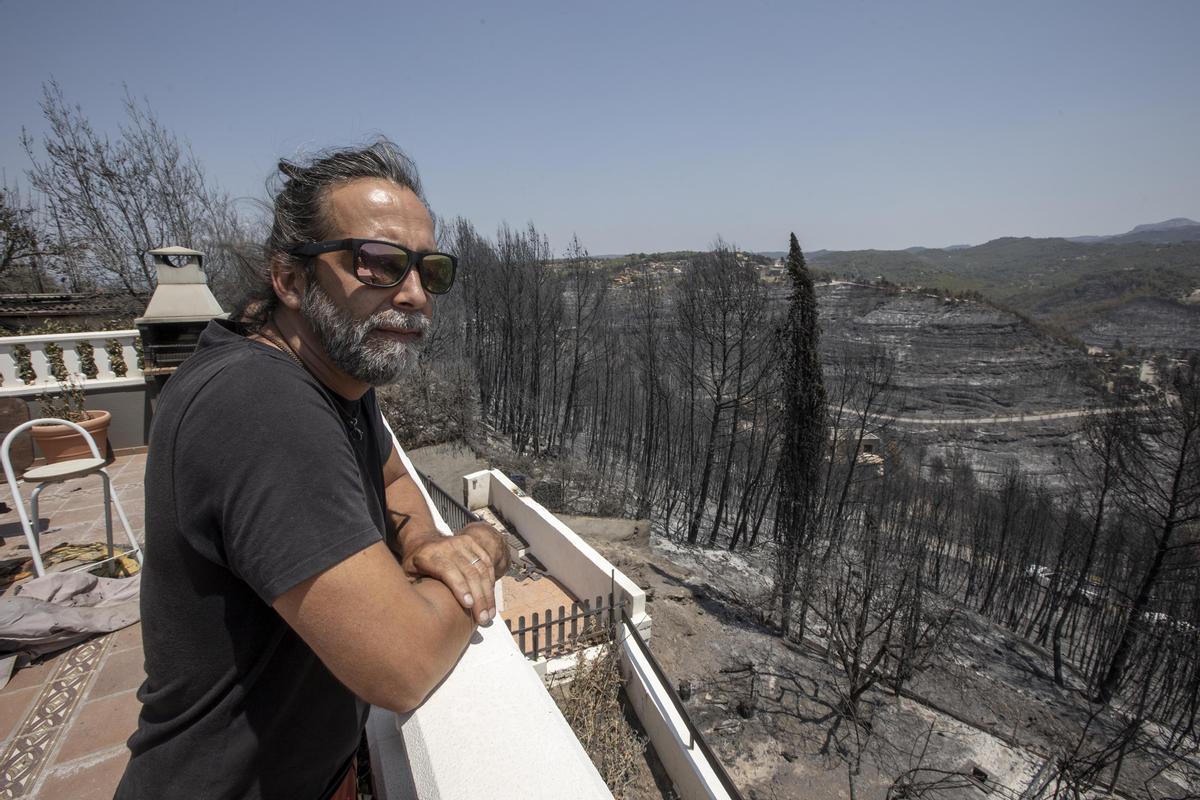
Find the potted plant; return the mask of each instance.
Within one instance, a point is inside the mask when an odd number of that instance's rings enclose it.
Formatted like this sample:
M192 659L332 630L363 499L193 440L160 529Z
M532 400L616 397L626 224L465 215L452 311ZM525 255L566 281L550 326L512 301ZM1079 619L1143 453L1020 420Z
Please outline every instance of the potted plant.
M112 413L102 410L89 411L84 408L85 394L78 380L72 377L66 381L60 381L60 392L56 394L43 393L38 397L41 417L67 420L77 423L91 435L95 442L101 457L107 457L107 433ZM30 430L33 439L48 463L91 457L90 448L76 430L67 425L42 424L33 426Z

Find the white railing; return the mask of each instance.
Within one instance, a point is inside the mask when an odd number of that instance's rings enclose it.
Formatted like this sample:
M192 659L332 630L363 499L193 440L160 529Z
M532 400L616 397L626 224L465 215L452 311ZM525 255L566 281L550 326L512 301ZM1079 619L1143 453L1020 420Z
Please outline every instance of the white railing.
M140 335L136 329L0 337L0 396L30 396L59 390L60 378L73 378L84 389L142 385L144 380L135 343Z

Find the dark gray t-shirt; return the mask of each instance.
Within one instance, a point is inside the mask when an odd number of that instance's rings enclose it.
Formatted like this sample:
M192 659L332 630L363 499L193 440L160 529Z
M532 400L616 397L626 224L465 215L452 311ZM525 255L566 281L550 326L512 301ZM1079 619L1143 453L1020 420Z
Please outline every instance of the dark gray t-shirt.
M155 409L146 470L146 539L141 604L147 678L137 694L143 705L138 728L129 741L132 758L116 794L118 798L319 798L329 789L358 745L368 707L343 686L270 605L289 589L381 539L388 532L382 470L393 443L381 421L373 390L355 403L335 395L279 350L245 339L230 322L213 321L203 333L197 350L170 379Z

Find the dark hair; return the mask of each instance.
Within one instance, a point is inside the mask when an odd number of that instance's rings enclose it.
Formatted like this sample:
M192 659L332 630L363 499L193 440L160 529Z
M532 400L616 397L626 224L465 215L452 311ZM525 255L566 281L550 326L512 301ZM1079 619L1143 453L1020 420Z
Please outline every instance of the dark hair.
M242 261L244 292L233 316L255 330L267 322L279 302L271 282L271 264L278 260L311 275L311 259L304 256L293 256L288 251L300 244L322 240L330 236L325 199L329 190L341 184L361 178L376 178L390 181L413 192L428 207L415 163L395 144L382 136L366 147L332 149L316 154L304 163L282 159L278 165L278 173L268 181L268 190L274 200L271 230L258 263Z

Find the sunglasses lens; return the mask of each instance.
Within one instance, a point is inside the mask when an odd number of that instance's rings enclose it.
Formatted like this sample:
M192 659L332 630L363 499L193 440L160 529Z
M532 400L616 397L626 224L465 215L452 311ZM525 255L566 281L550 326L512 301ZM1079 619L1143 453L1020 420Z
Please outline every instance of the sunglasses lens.
M455 275L455 263L453 258L448 255L435 253L423 256L420 266L422 284L427 291L433 294L442 294L449 291L453 283Z
M379 286L393 286L402 280L409 268L409 258L407 253L395 247L382 243L367 242L360 246L355 266L357 278L366 283Z

